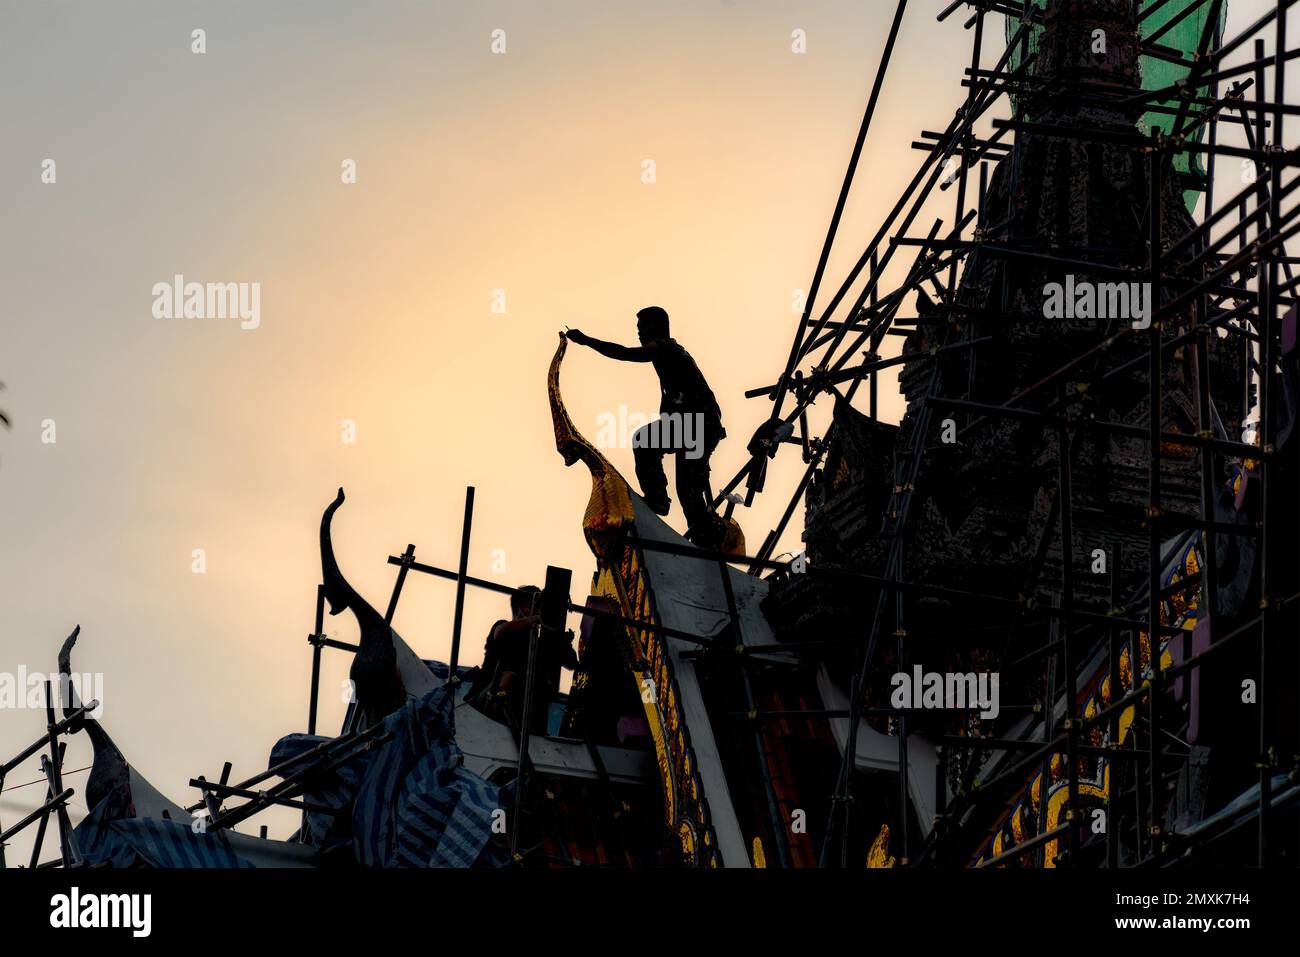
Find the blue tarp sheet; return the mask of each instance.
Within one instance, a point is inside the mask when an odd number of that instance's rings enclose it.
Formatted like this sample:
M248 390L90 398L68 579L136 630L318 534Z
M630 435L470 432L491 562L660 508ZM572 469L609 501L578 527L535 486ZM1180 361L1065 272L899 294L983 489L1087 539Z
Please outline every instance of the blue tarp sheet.
M452 696L443 686L387 716L383 725L393 736L376 749L361 752L304 794L307 801L341 809L341 814L311 813L308 817L310 840L328 850L348 841L358 864L380 867L447 867L496 866L505 862L505 854L490 842L495 822L501 832L511 797L510 789L497 787L464 768L452 725ZM271 767L330 740L324 737L294 734L280 740L271 753Z

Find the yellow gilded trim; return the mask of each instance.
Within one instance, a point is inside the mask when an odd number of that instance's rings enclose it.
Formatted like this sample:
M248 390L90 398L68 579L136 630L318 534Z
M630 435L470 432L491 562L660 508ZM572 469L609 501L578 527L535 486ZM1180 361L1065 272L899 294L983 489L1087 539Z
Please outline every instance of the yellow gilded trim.
M877 869L892 868L896 866L898 860L889 854L890 827L885 823L874 840L867 856L866 867L870 869Z
M561 335L559 345L548 370L548 389L557 449L568 467L581 460L587 466L592 476L592 492L585 512L583 527L589 545L598 559L605 560L604 543L606 534L630 527L634 520L630 491L625 481L599 451L577 431L564 405L560 391L559 376L561 364L567 348L567 340Z
M1065 785L1050 793L1048 799L1046 830L1050 830L1058 825L1061 810L1069 795L1069 787ZM1101 787L1081 781L1076 785L1079 796L1088 796L1105 799L1106 795ZM1053 839L1046 844L1044 855L1044 868L1056 868L1055 859L1060 841Z

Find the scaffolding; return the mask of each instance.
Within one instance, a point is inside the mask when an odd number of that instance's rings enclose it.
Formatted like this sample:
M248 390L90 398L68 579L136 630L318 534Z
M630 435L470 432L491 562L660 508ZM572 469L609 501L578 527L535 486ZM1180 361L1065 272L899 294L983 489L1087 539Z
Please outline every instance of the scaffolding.
M1174 862L1214 829L1180 836L1163 817L1167 779L1186 760L1161 735L1162 701L1227 650L1253 644L1258 650L1258 782L1249 800L1259 866L1279 860L1275 835L1281 814L1300 802L1290 757L1275 746L1298 676L1269 672L1270 653L1292 642L1300 593L1270 559L1282 537L1300 533L1277 522L1282 497L1296 493L1271 481L1283 384L1278 362L1284 348L1294 349L1297 284L1285 243L1300 229L1300 205L1283 206L1299 184L1299 151L1282 146L1286 119L1300 108L1286 101L1286 64L1300 53L1287 47L1288 0L1230 38L1220 33L1224 0L1192 0L1176 18L1205 14L1198 48L1190 59L1158 42L1169 24L1142 40L1142 55L1187 68L1187 78L1158 90L1121 90L1110 86L1051 91L1052 95L1129 110L1148 106L1170 122L1132 133L1056 127L1026 118L1017 105L982 139L974 128L1003 98L1040 92L1029 39L1045 17L1033 0L955 0L936 16L941 23L966 5L972 42L964 100L944 132L921 134L921 165L827 304L817 312L818 296L909 1L899 1L787 360L775 382L746 394L773 403L770 418L750 445L751 458L713 499L726 519L764 490L767 461L789 444L800 448L806 468L778 522L752 556L637 539L628 547L669 552L720 570L731 617L731 638L699 636L569 601L569 571L548 567L542 627L563 631L566 613L602 617L638 634L652 633L696 643L695 658L724 653L743 664L775 649L816 660L829 646L848 647L857 654L847 709L792 714L848 720L849 735L835 781L819 854L820 866L848 865L859 724L871 714L862 693L879 647L892 638L897 662L908 660L903 597L926 596L958 602L996 620L1050 622L1050 641L1036 651L1049 692L1042 701L1004 706L1042 715L1044 740L943 735L932 830L919 847L909 847L909 709L886 709L897 721L901 866L1005 865L1058 848L1051 864L1078 863L1085 825L1080 806L1079 760L1090 756L1127 769L1135 787L1108 793L1105 866L1160 866ZM924 435L935 412L963 414L965 437L1003 418L1038 424L1056 434L1059 493L1047 533L1059 534L1064 558L1054 603L959 590L908 577L903 543L924 454L919 440L900 464L890 506L888 560L881 575L811 564L803 574L880 592L863 634L824 642L741 645L728 565L777 576L790 573L793 562L772 555L828 451L826 438L809 435L808 410L823 395L852 399L866 385L871 418L877 417L880 373L909 363L933 363L983 344L980 322L1042 322L1042 316L972 316L958 299L958 270L977 254L1150 282L1154 297L1149 327L1121 329L1000 405L931 395L920 405L917 432ZM990 161L1016 158L1020 133L1116 145L1143 159L1149 190L1145 262L1120 265L1019 248L987 224ZM1078 601L1071 559L1075 516L1070 447L1085 432L1122 435L1145 442L1149 480L1145 593L1125 594L1119 544L1109 545L1110 611L1101 614ZM217 780L192 779L203 798L186 810L205 814L207 828L230 828L272 805L331 812L301 799L309 783L383 740L377 725L350 732L232 786L228 763ZM1046 396L1091 356L1145 337L1148 427L1079 416ZM1055 759L1066 768L1064 823L1046 827L998 854L954 862L947 849L972 812L1005 803L1036 771L1047 775ZM5 840L32 823L39 826L34 865L51 815L58 823L61 867L79 864L65 808L72 791L62 786L62 736L77 731L94 701L57 721L47 684L48 732L0 769L0 778L48 745L46 802L0 835L0 866ZM447 682L457 686L466 588L512 596L517 589L467 574L475 494L468 488L456 570L416 561L414 544L386 560L399 570L383 620L391 624L410 571L455 582L456 591ZM1216 437L1206 343L1211 335L1239 339L1257 420L1251 442ZM1259 545L1261 593L1258 611L1225 632L1217 620L1216 540L1227 535L1251 536ZM1254 461L1260 519L1247 527L1216 520L1215 455ZM1185 346L1195 349L1197 433L1162 431L1162 364ZM1207 649L1162 667L1159 636L1189 638L1186 630L1161 623L1161 602L1198 588L1209 632ZM1186 234L1168 234L1161 212L1166 180L1197 181L1175 163L1188 154L1204 162L1202 222ZM1162 456L1167 448L1187 449L1200 460L1200 512L1193 516L1161 509ZM962 341L928 353L881 358L883 341L927 323L963 330ZM1206 555L1199 574L1165 584L1165 535L1173 529L1198 532ZM947 793L946 763L954 753L1014 753L994 777ZM359 648L323 634L324 586L317 588L307 732L316 735L321 656L326 647L355 653ZM1112 700L1086 715L1079 704L1086 650L1104 649ZM1248 161L1262 172L1227 199L1215 195L1215 165L1226 159ZM909 234L936 190L956 190L952 226L936 221L920 236ZM989 17L1009 16L1015 30L991 69L983 67ZM1120 716L1131 708L1145 713L1145 747L1120 747ZM530 707L517 737L519 801L528 800ZM882 290L886 268L915 249L902 283ZM918 292L937 297L929 316L899 317ZM1143 684L1137 651L1139 635L1149 635L1152 668ZM1135 836L1137 856L1122 857L1118 841L1128 821ZM772 722L791 714L753 709L731 719ZM512 857L519 864L542 845L520 848L522 826L512 833ZM1132 687L1122 687L1121 654L1131 648ZM1141 23L1169 0L1148 0L1136 13ZM1250 61L1228 67L1228 59L1253 43ZM1095 729L1108 735L1101 748L1088 744ZM1188 317L1186 332L1174 330L1173 317ZM266 791L256 788L275 775L283 781ZM761 739L756 770L765 778ZM1124 367L1099 380L1104 390Z
M960 789L951 801L939 780L933 831L920 848L910 848L904 820L900 865L944 863L943 844L973 807L1006 799L1006 790L1057 758L1069 769L1064 824L1041 831L979 866L1006 864L1057 841L1067 847L1052 863L1076 860L1082 833L1077 771L1088 731L1109 731L1105 760L1133 765L1145 776L1146 793L1128 805L1113 787L1107 801L1108 866L1120 865L1117 840L1125 816L1138 815L1138 865L1167 864L1190 845L1161 818L1166 778L1180 759L1162 739L1160 703L1177 683L1236 645L1255 642L1259 655L1258 793L1254 800L1258 864L1278 860L1270 835L1282 807L1296 804L1295 787L1274 802L1278 774L1293 773L1292 756L1277 754L1277 735L1298 687L1295 674L1269 674L1269 651L1295 639L1293 623L1299 597L1268 562L1271 538L1298 533L1277 523L1279 497L1295 493L1269 482L1283 383L1278 363L1284 333L1293 344L1297 286L1285 242L1300 229L1295 204L1282 205L1300 181L1283 174L1300 163L1300 153L1282 146L1285 120L1300 109L1286 100L1286 64L1300 53L1287 47L1287 0L1229 39L1222 36L1223 0L1196 0L1141 42L1141 56L1186 67L1187 76L1172 86L1149 91L1083 84L1046 91L1034 73L1029 33L1044 23L1043 6L1006 0L956 0L937 14L939 22L968 5L972 46L965 101L943 133L924 133L915 146L926 153L919 169L825 307L816 313L818 295L908 1L900 0L786 364L775 383L746 393L773 402L772 416L751 445L752 457L713 500L730 517L745 481L747 506L763 488L767 461L786 443L801 447L807 468L782 516L752 560L728 556L758 571L784 569L770 557L824 456L827 442L808 434L807 412L817 398L845 386L848 400L866 382L872 419L877 416L878 374L900 364L937 362L937 353L879 357L885 335L904 335L927 321L966 330L965 340L944 349L964 351L986 341L975 333L981 321L1042 322L1043 316L971 316L958 299L957 269L977 253L1152 284L1154 308L1148 329L1123 328L1000 405L929 395L914 434L925 435L933 412L964 413L964 437L1002 418L1042 424L1058 436L1059 501L1054 518L1065 558L1055 608L995 595L958 596L987 614L1009 604L1018 616L1048 616L1056 636L1040 653L1045 673L1059 661L1064 669L1064 718L1055 723L1051 699L1039 706L1048 732L1042 742L946 735L941 760L958 750L1017 752L1016 759L991 780ZM1120 146L1145 161L1149 188L1146 262L1117 265L1017 247L995 228L969 229L976 216L985 224L990 161L1017 157L1019 133ZM1146 596L1127 608L1120 590L1118 544L1110 545L1111 611L1103 616L1079 606L1072 564L1071 442L1087 430L1145 439L1149 475ZM907 579L902 546L925 443L915 440L894 487L890 555L868 633L847 641L863 650L850 688L850 729L820 857L822 866L846 862L857 729L866 711L861 690L880 643L892 637L899 666L908 659L901 595L934 587ZM1091 716L1079 713L1082 651L1096 641L1108 649L1110 688L1121 690L1119 650L1127 634L1189 635L1160 621L1161 601L1199 586L1208 618L1210 648L1163 669L1159 642L1152 641L1150 682L1134 685ZM1146 337L1149 429L1077 415L1041 399L1082 363L1126 340ZM993 119L993 136L977 137L974 127L1003 97L1034 92L1127 110L1143 105L1173 121L1128 134L1032 122L1013 102L1011 119ZM1210 335L1237 337L1252 374L1258 419L1253 443L1214 437L1206 342ZM1254 536L1262 558L1259 612L1226 633L1216 626L1216 536ZM1212 458L1217 454L1257 462L1260 520L1247 528L1216 521ZM1162 368L1172 351L1196 348L1198 433L1161 432ZM1186 234L1170 234L1161 214L1164 180L1176 175L1175 158L1188 154L1206 163L1202 223ZM1161 510L1162 449L1189 448L1201 461L1201 511L1194 517ZM1203 536L1202 574L1169 586L1162 580L1164 536L1173 529L1193 529ZM908 235L935 187L956 189L952 228L936 221L924 236ZM1215 163L1229 158L1251 163L1261 172L1227 200L1214 196ZM1170 27L1194 13L1204 17L1199 43L1191 58L1158 42ZM1010 40L991 70L981 67L988 17L1000 14L1011 19ZM1147 748L1119 748L1118 717L1130 707L1145 710ZM900 806L908 808L908 711L898 712ZM885 292L880 283L890 261L912 247L916 252L903 283ZM898 316L910 296L937 296L932 314L909 321ZM1167 5L1167 0L1134 5L1139 24ZM1250 62L1227 67L1228 58L1254 41ZM1171 318L1191 314L1190 329L1174 335ZM976 209L969 208L974 171L979 176ZM831 321L845 302L848 319Z

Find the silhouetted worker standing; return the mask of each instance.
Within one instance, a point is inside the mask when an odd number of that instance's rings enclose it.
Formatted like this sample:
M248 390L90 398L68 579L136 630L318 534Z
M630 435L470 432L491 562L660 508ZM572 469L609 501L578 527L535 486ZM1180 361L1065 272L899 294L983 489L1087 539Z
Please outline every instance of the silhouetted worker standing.
M629 347L592 338L575 329L565 333L568 340L588 346L606 357L624 361L651 362L659 378L662 398L659 418L639 430L632 440L637 476L645 501L657 514L667 515L671 506L663 464L665 454L676 455L676 487L689 528L687 537L702 547L718 547L721 543L723 526L712 510L709 482L710 457L720 440L726 436L716 398L692 357L669 333L669 316L663 308L651 305L637 312L638 347Z

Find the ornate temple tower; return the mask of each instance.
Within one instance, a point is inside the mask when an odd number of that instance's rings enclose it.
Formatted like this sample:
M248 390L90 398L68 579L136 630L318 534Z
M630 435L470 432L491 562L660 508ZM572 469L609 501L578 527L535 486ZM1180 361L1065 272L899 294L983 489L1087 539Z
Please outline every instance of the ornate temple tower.
M807 493L805 533L809 562L1049 605L1061 595L1063 561L1072 563L1076 603L1100 612L1109 609L1110 575L1094 573L1094 550L1121 546L1120 594L1130 600L1141 595L1147 581L1149 465L1148 334L1137 330L1102 349L1100 345L1141 320L1139 311L1099 316L1111 283L1143 295L1149 275L1150 183L1147 156L1133 146L1141 107L1125 109L1124 100L1141 89L1138 27L1130 0L1050 0L1030 81L1017 103L1017 145L991 177L978 228L981 244L971 255L952 304L917 303L922 320L903 346L910 361L899 378L908 409L898 429L871 420L841 401L837 406L826 462ZM1042 661L1021 675L1005 665L1048 643L1050 625L975 605L909 597L897 609L890 599L868 680L867 704L887 706L898 630L908 635L907 663L936 672L1002 669L1003 701L1041 701ZM782 639L791 641L847 636L871 627L880 593L792 575L775 584L767 606ZM945 410L937 398L997 406L1010 403L1058 417L1124 423L1136 436L1078 427L1069 442L1073 549L1064 556L1060 531L1062 443L1052 423ZM1209 339L1218 436L1235 439L1240 435L1243 356L1238 345ZM1162 431L1198 432L1194 355L1189 348L1166 359L1162 373ZM1164 510L1195 516L1201 505L1199 460L1189 447L1162 448L1161 495ZM1170 175L1158 193L1166 256L1186 261L1195 250L1168 248L1194 226L1184 199L1184 183ZM1054 314L1046 302L1053 283L1065 289L1103 288L1092 312ZM1188 322L1186 314L1165 325L1166 338ZM1216 482L1229 480L1227 463L1216 459ZM979 345L932 353L978 339ZM851 673L847 654L838 674Z

